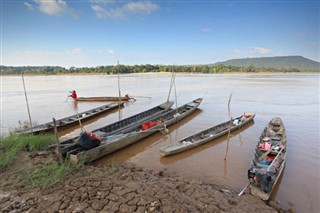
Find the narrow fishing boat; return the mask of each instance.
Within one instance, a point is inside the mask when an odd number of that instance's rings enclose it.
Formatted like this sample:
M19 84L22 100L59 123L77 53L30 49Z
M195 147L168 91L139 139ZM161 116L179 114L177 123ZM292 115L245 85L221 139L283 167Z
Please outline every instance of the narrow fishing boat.
M134 98L129 96L128 93L127 95L120 97L78 97L75 99L72 100L77 101L82 101L80 102L84 101L89 102L106 101L128 101L132 99L133 101L134 99Z
M72 126L78 124L79 120L84 121L97 116L103 113L107 112L120 106L123 106L124 102L114 102L116 103L112 103L105 105L79 113L60 119L56 120L56 126L58 130ZM36 134L48 132L53 132L54 130L54 124L53 122L50 122L43 124L33 127L32 129L30 128L19 130L16 131L17 134L21 134L30 133Z
M268 124L264 129L260 137L257 145L255 149L253 159L252 159L250 168L248 171L249 186L251 190L251 194L260 198L263 200L268 200L284 168L286 160L287 144L286 131L284 125L282 121L279 117L274 117Z
M142 112L132 116L113 123L97 129L93 130L92 133L96 135L101 135L106 136L112 134L119 133L123 130L131 126L137 122L141 122L151 118L169 111L174 102L170 101L168 101ZM62 156L64 156L70 151L77 148L78 147L77 143L79 138L79 136L78 136L62 141L59 145Z
M194 134L179 141L173 143L161 148L160 151L160 155L162 156L166 156L182 152L193 148L201 145L228 133L230 129L230 131L232 131L238 129L243 126L252 121L255 116L254 114L250 114L246 115L244 114L241 116L217 125L207 129Z
M73 162L84 161L85 163L90 162L109 154L134 143L146 137L159 131L164 132L169 131L165 128L177 122L186 117L196 110L202 101L202 98L198 98L184 105L160 115L156 116L152 118L147 121L138 122L130 127L117 134L113 134L105 137L100 135L93 137L85 133L82 134L78 142L79 148L75 150L71 150L68 154ZM97 139L101 142L96 143Z

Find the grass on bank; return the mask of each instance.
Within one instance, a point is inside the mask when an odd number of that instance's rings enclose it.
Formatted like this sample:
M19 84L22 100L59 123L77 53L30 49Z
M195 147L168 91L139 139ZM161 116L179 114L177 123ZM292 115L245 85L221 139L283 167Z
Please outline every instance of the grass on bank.
M45 188L51 186L56 183L62 180L74 171L79 169L84 164L79 164L75 165L69 162L71 161L67 160L66 160L61 163L55 161L45 165L39 166L35 168L22 170L21 173L25 178L22 182L17 184L18 185L20 184L24 186Z
M12 134L7 137L4 137L0 138L0 169L3 169L7 167L12 163L14 158L17 154L18 152L23 150L28 151L37 151L46 150L50 144L54 143L54 136L50 134L46 134L34 136L35 135L30 134L22 135Z
M48 187L61 180L69 174L75 170L79 169L83 164L83 162L80 162L76 165L71 164L68 159L60 163L54 160L46 164L43 164L39 166L27 167L21 171L17 171L17 174L21 176L21 178L16 178L16 180L12 182L13 187L21 186L28 187ZM48 145L55 143L55 139L54 135L50 134L44 134L38 135L26 134L20 135L12 134L7 137L0 137L0 171L6 171L10 166L14 166L15 159L19 154L20 151L28 151L30 152L48 150Z

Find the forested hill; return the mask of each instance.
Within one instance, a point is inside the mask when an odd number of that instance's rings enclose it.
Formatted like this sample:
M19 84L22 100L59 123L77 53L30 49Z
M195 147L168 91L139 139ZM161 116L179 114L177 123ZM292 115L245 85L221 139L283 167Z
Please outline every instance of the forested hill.
M261 67L288 68L290 67L306 69L320 69L320 64L319 62L308 59L301 56L282 56L277 57L267 57L255 58L233 59L222 62L218 62L212 65L224 64L222 65L228 66L247 67L251 66L256 67Z
M239 72L244 73L253 73L266 72L270 73L279 72L291 73L310 72L320 73L320 69L319 62L317 62L297 56L298 57L282 57L247 59L236 59L223 62L219 64L212 65L152 65L148 64L142 65L128 65L85 67L74 67L66 68L58 66L21 66L17 67L0 65L1 71L0 75L22 74L49 75L72 74L96 73L111 74L115 74L119 73L123 74L132 73L160 72L193 73L235 73ZM238 62L232 65L225 62Z

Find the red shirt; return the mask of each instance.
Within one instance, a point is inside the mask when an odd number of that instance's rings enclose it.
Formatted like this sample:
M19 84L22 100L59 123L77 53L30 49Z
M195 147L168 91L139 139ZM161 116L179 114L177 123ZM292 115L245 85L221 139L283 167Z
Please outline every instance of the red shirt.
M73 99L77 99L77 95L75 91L73 92L69 95L69 96L73 98Z

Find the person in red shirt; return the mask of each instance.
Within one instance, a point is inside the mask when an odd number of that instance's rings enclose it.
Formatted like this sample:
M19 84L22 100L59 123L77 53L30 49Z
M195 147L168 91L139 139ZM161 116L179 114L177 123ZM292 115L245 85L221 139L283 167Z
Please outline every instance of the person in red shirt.
M74 89L71 93L70 91L69 97L74 98L72 99L77 99L77 94L75 90Z

